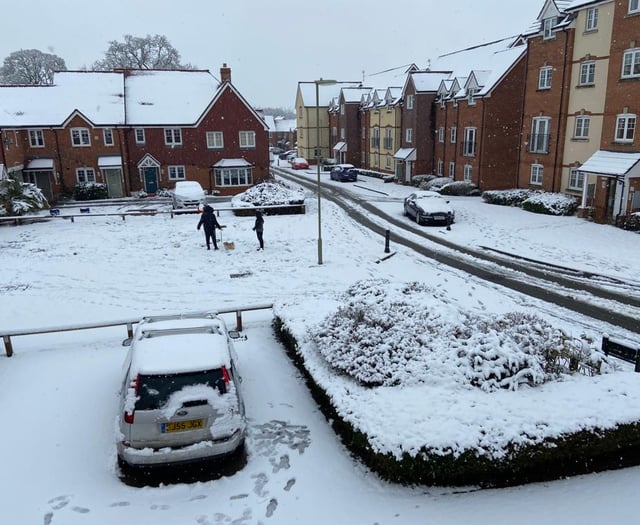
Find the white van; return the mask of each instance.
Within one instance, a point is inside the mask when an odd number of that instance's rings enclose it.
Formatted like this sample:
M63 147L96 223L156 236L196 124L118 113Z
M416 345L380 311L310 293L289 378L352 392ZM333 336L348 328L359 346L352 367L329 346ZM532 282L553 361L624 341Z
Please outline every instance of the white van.
M240 379L233 343L223 320L214 311L194 314L146 317L141 320L132 339L122 343L131 345L124 363L117 428L117 453L120 466L145 467L189 462L219 457L238 451L244 444L246 429L245 409L240 387Z

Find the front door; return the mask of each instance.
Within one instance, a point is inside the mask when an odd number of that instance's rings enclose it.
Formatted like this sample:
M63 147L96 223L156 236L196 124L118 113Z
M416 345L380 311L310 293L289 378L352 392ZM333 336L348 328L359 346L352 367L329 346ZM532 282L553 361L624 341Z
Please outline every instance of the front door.
M122 181L122 168L109 168L103 170L103 175L107 184L108 194L110 198L122 198L124 195Z
M34 172L25 172L23 178L24 182L29 182L36 185L41 191L44 196L48 202L53 202L53 193L51 180L52 172L48 171L36 171Z
M145 167L143 169L144 189L146 193L151 194L155 194L158 189L158 167Z

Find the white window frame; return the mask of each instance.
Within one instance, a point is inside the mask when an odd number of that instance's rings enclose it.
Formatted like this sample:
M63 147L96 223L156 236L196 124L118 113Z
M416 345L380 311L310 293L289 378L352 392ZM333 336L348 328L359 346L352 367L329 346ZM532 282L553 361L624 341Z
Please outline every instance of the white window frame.
M206 131L206 141L208 149L224 149L224 139L223 132L219 131Z
M477 128L473 127L466 127L464 130L463 153L463 156L474 157L476 153Z
M466 182L470 182L472 181L472 177L473 171L472 165L468 164L464 164L463 175L463 180Z
M145 129L143 128L135 128L134 132L135 136L135 140L136 144L145 144L146 142L146 138Z
M32 129L28 131L30 147L35 148L41 148L45 147L44 137L44 133L42 129Z
M442 125L438 130L438 142L440 143L444 143L445 141L445 129Z
M625 113L617 116L615 132L615 142L620 143L631 143L634 141L635 129L637 121L635 114L629 114Z
M571 168L570 171L568 185L568 189L579 191L583 191L585 177L584 176L584 172L582 172L577 168Z
M629 4L628 11L629 14L635 13L639 13L640 11L640 0L629 0Z
M452 126L450 130L450 143L455 144L457 139L457 128L456 126Z
M530 176L530 185L542 185L544 173L544 169L543 165L535 163L531 165Z
M596 65L595 61L586 61L581 63L580 67L579 82L578 86L587 86L595 84L595 71Z
M240 148L256 148L256 142L255 131L239 131L239 142Z
M542 24L543 40L547 40L555 38L555 34L552 29L556 24L556 20L555 16L550 18L544 19Z
M623 55L622 66L621 78L640 78L640 48L633 48L625 51Z
M405 134L405 141L408 143L412 143L413 139L413 129L411 128L407 128Z
M168 168L168 176L169 180L185 180L186 176L186 170L184 165L169 165Z
M545 66L540 68L539 73L538 86L538 90L551 89L552 85L552 79L553 67L549 66Z
M438 158L437 165L437 175L442 176L443 174L443 170L444 164L443 160L439 159Z
M408 110L412 110L414 106L414 96L413 94L409 94L408 96L407 94L407 108Z
M596 30L598 25L598 18L599 16L598 7L592 7L587 9L586 15L585 26L585 31L587 32Z
M345 115L345 104L341 104L340 107L340 113L341 115Z
M346 134L345 128L343 127L341 127L340 130L340 138L341 140L345 140Z
M214 172L216 187L245 186L250 186L253 184L252 179L252 167L238 167L236 168L215 168Z
M390 170L392 167L392 158L394 158L390 155L386 155L385 165L385 169Z
M96 182L96 173L94 169L90 167L83 167L81 168L76 168L76 179L78 183L89 183Z
M532 125L530 149L529 151L535 153L549 153L550 140L551 118L549 117L534 117L532 121ZM544 130L544 133L539 132Z
M88 128L81 127L70 128L71 142L73 147L91 147L91 140L89 130Z
M471 87L468 91L468 106L472 106L476 105L476 89Z
M115 142L114 141L113 129L111 128L103 128L103 141L106 147L107 146L114 146Z
M448 170L448 174L450 178L455 179L455 162L450 160Z
M177 146L182 145L182 137L181 128L164 128L164 135L165 145L170 146Z
M581 115L576 117L575 121L574 134L574 139L586 139L589 137L590 117L588 116Z

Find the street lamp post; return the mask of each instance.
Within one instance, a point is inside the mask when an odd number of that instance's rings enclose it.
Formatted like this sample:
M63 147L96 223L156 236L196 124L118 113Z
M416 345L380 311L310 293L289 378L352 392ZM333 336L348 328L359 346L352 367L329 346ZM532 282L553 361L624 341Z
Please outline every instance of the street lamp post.
M315 156L317 168L317 196L318 218L318 239L317 243L318 257L318 263L319 265L323 264L322 245L321 209L321 167L322 151L320 137L320 115L319 92L319 85L332 85L337 83L337 80L320 79L314 81L316 93L316 141Z

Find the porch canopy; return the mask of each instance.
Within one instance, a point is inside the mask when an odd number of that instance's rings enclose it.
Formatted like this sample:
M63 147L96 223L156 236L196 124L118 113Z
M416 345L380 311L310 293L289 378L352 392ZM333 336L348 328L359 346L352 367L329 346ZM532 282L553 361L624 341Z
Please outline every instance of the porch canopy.
M347 150L347 143L344 141L340 141L334 145L333 150L337 152L346 152Z
M396 151L393 157L396 159L403 161L416 161L416 152L415 148L401 148Z
M251 167L252 164L243 158L236 158L234 159L222 159L213 165L214 168L230 168L247 167Z
M24 171L44 171L53 170L54 164L53 159L48 159L44 158L42 159L34 159L29 161Z
M599 150L594 153L583 165L578 168L580 172L597 174L603 176L618 177L627 175L640 161L640 152L629 153L612 151Z
M98 156L98 168L107 168L122 167L122 156L112 155L114 156Z

